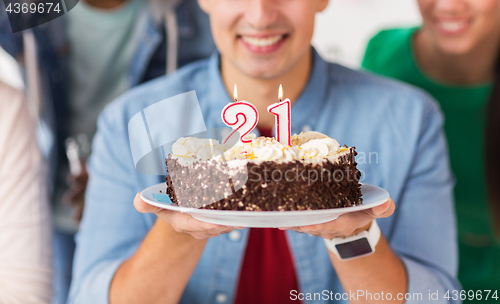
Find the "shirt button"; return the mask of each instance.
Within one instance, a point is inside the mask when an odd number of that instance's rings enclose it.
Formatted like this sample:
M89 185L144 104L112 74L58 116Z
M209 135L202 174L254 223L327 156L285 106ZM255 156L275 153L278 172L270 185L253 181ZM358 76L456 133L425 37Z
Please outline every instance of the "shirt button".
M229 239L234 242L236 242L240 240L242 235L240 234L242 233L238 230L235 230L231 231L228 235Z
M302 128L302 132L308 132L312 130L311 126L309 125L304 125Z
M228 296L224 293L217 293L216 296L216 302L219 303L226 303L228 300Z

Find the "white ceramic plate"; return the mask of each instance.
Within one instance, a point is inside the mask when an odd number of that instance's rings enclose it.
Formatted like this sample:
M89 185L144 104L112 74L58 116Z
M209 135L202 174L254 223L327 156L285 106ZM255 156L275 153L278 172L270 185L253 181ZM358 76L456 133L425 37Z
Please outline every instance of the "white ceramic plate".
M222 225L244 227L292 227L318 224L334 220L341 214L369 209L382 204L389 199L389 193L385 190L379 187L367 184L362 184L361 188L363 201L363 205L341 208L317 210L293 211L239 211L217 210L211 210L180 207L172 203L169 197L165 194L166 186L164 182L147 188L141 192L141 198L146 202L154 206L175 211L188 213L198 220L210 223Z

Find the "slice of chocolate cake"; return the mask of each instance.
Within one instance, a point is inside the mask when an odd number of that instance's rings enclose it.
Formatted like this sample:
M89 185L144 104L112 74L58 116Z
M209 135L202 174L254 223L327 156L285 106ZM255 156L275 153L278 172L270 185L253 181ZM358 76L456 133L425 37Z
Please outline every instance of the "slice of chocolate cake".
M249 135L250 143L239 143L231 147L221 144L213 140L193 138L181 138L174 144L172 153L166 160L168 174L167 179L167 193L175 204L185 207L221 210L276 211L324 209L346 207L362 203L359 179L361 174L356 167L354 147L340 147L337 141L318 132L307 132L292 136L292 146L284 146L273 138L263 137L256 138L253 134Z

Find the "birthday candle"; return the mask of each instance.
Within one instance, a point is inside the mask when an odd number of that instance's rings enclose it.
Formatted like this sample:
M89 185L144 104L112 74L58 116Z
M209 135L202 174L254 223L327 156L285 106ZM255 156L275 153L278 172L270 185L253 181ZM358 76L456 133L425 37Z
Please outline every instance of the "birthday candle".
M276 140L285 145L291 146L291 102L288 98L282 101L283 97L283 92L282 85L280 85L279 92L278 96L279 102L268 106L267 111L275 116L275 132Z
M223 143L226 143L237 131L240 136L239 140L244 143L248 143L252 141L248 139L245 140L244 137L252 131L256 127L259 120L259 114L257 108L252 104L247 101L238 101L237 88L235 84L234 91L234 102L231 103L225 106L221 114L221 117L224 123L233 129L229 136L227 136Z

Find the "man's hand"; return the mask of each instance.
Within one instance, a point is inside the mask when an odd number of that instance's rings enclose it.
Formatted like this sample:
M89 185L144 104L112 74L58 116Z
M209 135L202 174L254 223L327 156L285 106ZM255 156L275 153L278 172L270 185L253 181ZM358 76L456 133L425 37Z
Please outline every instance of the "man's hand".
M141 199L138 193L134 199L134 206L140 213L155 213L158 218L134 254L121 265L116 272L110 286L110 303L179 303L185 288L203 252L209 238L232 231L236 228L211 224L196 220L188 214L176 211L162 209L148 204Z
M347 213L340 216L335 220L321 224L297 227L281 228L279 229L287 229L322 237L326 239L331 239L335 237L344 237L356 234L364 230L368 230L373 220L377 218L386 218L393 214L395 209L395 205L392 199L390 199L382 205L370 209L357 212Z
M69 188L62 198L64 204L68 205L73 207L72 217L75 221L80 222L83 214L85 193L89 176L87 171L86 164L85 160L80 160L81 164L81 170L80 174L76 175L69 174L67 178L67 183L69 186Z
M142 213L154 213L164 222L171 226L178 233L190 235L197 239L204 239L218 236L218 235L230 232L237 228L237 227L224 226L220 225L212 224L200 221L194 218L190 214L160 208L148 204L141 199L139 194L137 194L134 200L134 206L136 210Z

